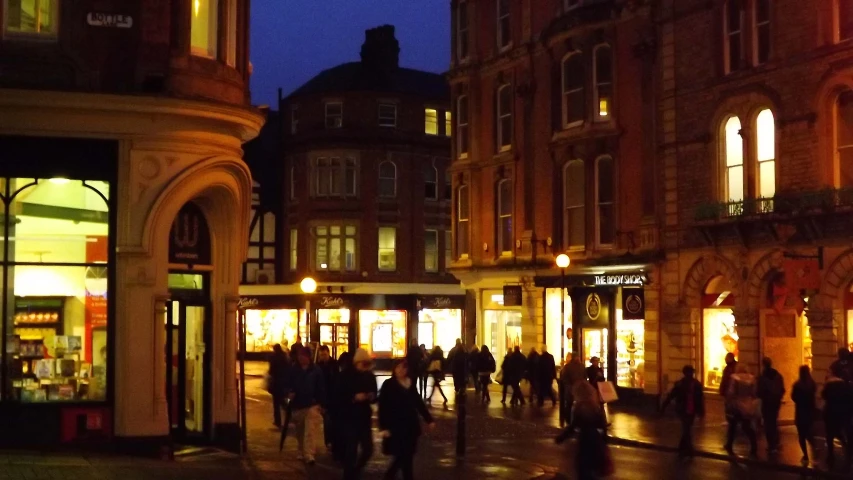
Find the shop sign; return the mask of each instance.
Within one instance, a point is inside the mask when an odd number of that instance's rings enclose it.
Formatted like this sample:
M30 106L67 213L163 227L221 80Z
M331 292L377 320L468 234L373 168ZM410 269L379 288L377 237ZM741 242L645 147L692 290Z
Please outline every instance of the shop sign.
M602 306L601 299L597 293L591 293L587 296L586 305L586 310L588 318L593 321L597 321L601 314Z
M636 320L645 318L644 289L624 289L622 292L622 307L623 313L622 318L628 320Z
M203 213L199 207L190 201L179 211L171 227L169 239L169 263L211 265L210 235L208 226Z
M645 274L629 274L627 275L596 275L594 278L594 282L596 286L642 286L645 282Z
M509 307L513 307L522 306L522 287L519 285L505 285L503 288L503 305Z
M241 308L246 309L258 306L260 302L258 298L245 297L241 297L238 302L237 308Z
M583 327L598 328L609 328L610 319L610 307L614 300L613 295L610 291L597 289L594 287L586 288L574 288L571 293L573 310L573 314L577 320L577 324L572 326L575 328Z
M87 21L88 25L96 27L103 27L129 29L133 24L133 20L131 16L127 15L96 12L90 12L87 16Z
M464 308L464 296L425 296L417 299L419 309L459 309Z
M343 297L329 296L324 296L320 298L319 306L323 308L340 308L344 306L345 302Z

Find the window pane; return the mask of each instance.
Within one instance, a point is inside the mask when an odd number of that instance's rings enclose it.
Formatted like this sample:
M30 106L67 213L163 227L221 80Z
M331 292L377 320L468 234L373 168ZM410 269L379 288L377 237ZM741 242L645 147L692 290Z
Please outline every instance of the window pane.
M766 63L769 59L771 47L770 28L770 24L768 23L759 26L756 33L757 37L757 54L756 63L761 64Z
M468 221L459 221L457 224L457 252L459 256L468 255L469 251Z
M511 252L513 248L512 217L510 216L500 218L500 242L501 252Z
M583 205L585 202L585 188L584 165L583 161L572 161L567 166L565 172L565 199L567 207Z
M379 104L379 126L394 127L396 126L396 105Z
M8 32L35 33L46 35L55 35L57 32L56 26L57 16L57 0L8 0L6 12L6 28Z
M438 199L438 173L436 168L431 164L425 164L424 167L425 189L425 199Z
M603 157L597 160L596 164L598 172L598 203L613 203L615 196L614 188L615 189L614 181L613 160L609 157Z
M585 100L584 91L580 89L566 95L566 101L567 102L566 109L566 124L569 124L577 122L581 122L584 120Z
M332 270L339 271L341 268L341 237L334 237L329 239L330 240L329 255L329 268Z
M728 0L727 9L727 31L732 32L741 31L741 25L742 0Z
M579 247L585 245L585 209L582 207L575 207L568 209L567 215L568 231L568 247Z
M775 161L770 160L770 161L759 162L759 197L764 198L772 198L775 194Z
M217 53L218 31L218 0L193 0L192 4L191 27L191 50L194 55L198 55L215 58Z
M469 147L468 130L467 126L460 126L458 132L458 150L460 155L468 153Z
M346 238L345 243L346 250L345 251L345 267L347 271L354 271L356 268L356 244L355 239L351 238Z
M512 131L513 125L511 116L504 116L500 122L500 146L502 147L511 146L512 142Z
M609 46L600 46L595 50L596 82L600 84L603 83L610 83L612 80L612 72L611 49Z
M298 229L291 229L290 232L290 270L296 270L298 262Z
M469 205L468 190L467 186L459 187L458 195L458 199L459 205L457 214L460 219L468 219L469 215Z
M452 116L451 112L447 111L445 113L445 135L447 136L451 136L452 128Z
M853 38L853 0L839 0L838 12L839 20L839 36L840 40L845 40Z
M743 165L743 140L740 134L741 126L740 120L736 117L732 117L725 123L725 146L726 166Z
M848 148L843 148L838 151L839 173L839 187L853 187L853 148L847 147Z
M510 180L502 180L499 185L499 215L512 215L512 184Z
M324 270L329 268L328 261L328 249L327 251L328 239L326 238L318 238L316 241L316 268L319 270Z
M354 236L356 233L356 227L354 226L346 226L345 229L345 234L348 236Z
M744 200L744 186L743 167L741 166L728 167L727 181L728 201L733 202L738 202Z
M341 227L339 226L334 226L330 227L330 234L333 236L339 236L341 231Z
M346 195L351 196L356 196L357 180L357 165L355 159L347 158L345 164L346 173L345 177L346 181L345 191Z
M438 134L438 127L437 110L429 108L425 108L425 134L436 135Z
M509 85L504 85L499 91L499 103L498 110L500 116L511 114L512 106L512 89Z
M728 53L729 57L729 69L732 71L736 70L740 68L742 52L742 46L741 33L729 34L729 49Z
M837 103L836 114L836 144L838 148L849 146L853 146L853 91L849 90L839 95Z
M396 228L392 227L380 227L378 233L378 239L379 267L380 270L394 270L396 267L396 251L395 247L396 243Z
M449 268L452 262L452 230L446 230L445 233L444 245L445 247L445 269Z
M610 245L614 243L615 239L615 208L613 204L599 205L599 242L603 245Z
M379 183L379 195L382 197L391 198L395 196L395 180L391 179L380 178Z
M434 230L426 230L424 239L425 271L430 272L436 272L438 269L438 231Z
M381 162L379 169L379 194L383 197L394 197L396 192L396 169L393 163L389 162Z
M758 161L770 160L775 159L775 126L773 114L770 110L763 110L758 115L756 121L756 126Z

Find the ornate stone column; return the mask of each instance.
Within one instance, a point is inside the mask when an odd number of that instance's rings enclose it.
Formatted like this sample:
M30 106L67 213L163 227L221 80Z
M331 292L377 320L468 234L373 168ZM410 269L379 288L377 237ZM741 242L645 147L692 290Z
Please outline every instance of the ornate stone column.
M832 363L836 359L837 345L838 345L836 336L833 311L828 309L813 310L809 309L806 314L812 340L812 367L814 380L822 385Z
M759 311L757 310L744 307L738 307L733 310L739 339L738 344L739 354L738 361L745 364L753 374L758 374L760 370L760 342Z

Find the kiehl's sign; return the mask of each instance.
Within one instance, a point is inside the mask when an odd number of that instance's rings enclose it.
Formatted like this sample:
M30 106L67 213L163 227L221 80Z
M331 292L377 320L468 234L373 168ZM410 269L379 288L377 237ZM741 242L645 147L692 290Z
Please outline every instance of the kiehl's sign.
M596 275L594 278L594 284L597 286L643 286L647 278L642 274L630 274L628 275Z

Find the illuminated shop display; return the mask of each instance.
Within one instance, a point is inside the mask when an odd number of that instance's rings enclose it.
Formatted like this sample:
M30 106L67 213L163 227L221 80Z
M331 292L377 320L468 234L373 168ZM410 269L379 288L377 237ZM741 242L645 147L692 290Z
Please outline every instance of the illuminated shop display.
M340 308L336 309L320 309L316 311L320 334L320 344L328 346L331 354L335 358L339 358L341 354L349 350L350 325L351 310L346 308Z
M604 371L605 378L608 378L608 370L609 366L607 362L608 354L608 329L604 328L602 329L583 329L583 336L584 365L589 366L592 357L597 357L601 360L599 365Z
M377 357L387 357L401 358L405 356L407 345L407 317L405 311L387 310L360 310L359 315L359 346Z
M286 347L292 345L299 335L303 340L307 340L307 326L305 322L304 310L290 309L276 309L272 310L246 310L246 352L270 352L276 343Z
M616 372L617 386L621 387L642 389L645 385L644 352L644 333L645 329L644 320L622 320L621 315L621 310L617 310L616 343Z
M505 310L486 310L484 323L486 344L490 349L496 359L502 359L516 347L522 347L522 317L521 312Z
M722 378L722 373L725 366L725 358L728 353L733 353L737 359L738 353L738 336L733 313L730 308L706 308L703 312L703 342L704 346L703 379L704 385L709 388L718 388Z
M455 346L456 339L462 337L462 309L424 309L419 312L418 339L419 344L425 344L426 348L431 350L436 345L440 346L444 352L449 352L449 350Z
M561 353L561 343L567 355L572 352L572 342L567 336L567 330L572 329L572 302L568 292L565 293L564 300L565 317L563 322L560 321L561 302L560 295L560 289L549 289L546 290L545 320L546 324L546 344L549 352L554 356L558 364Z

